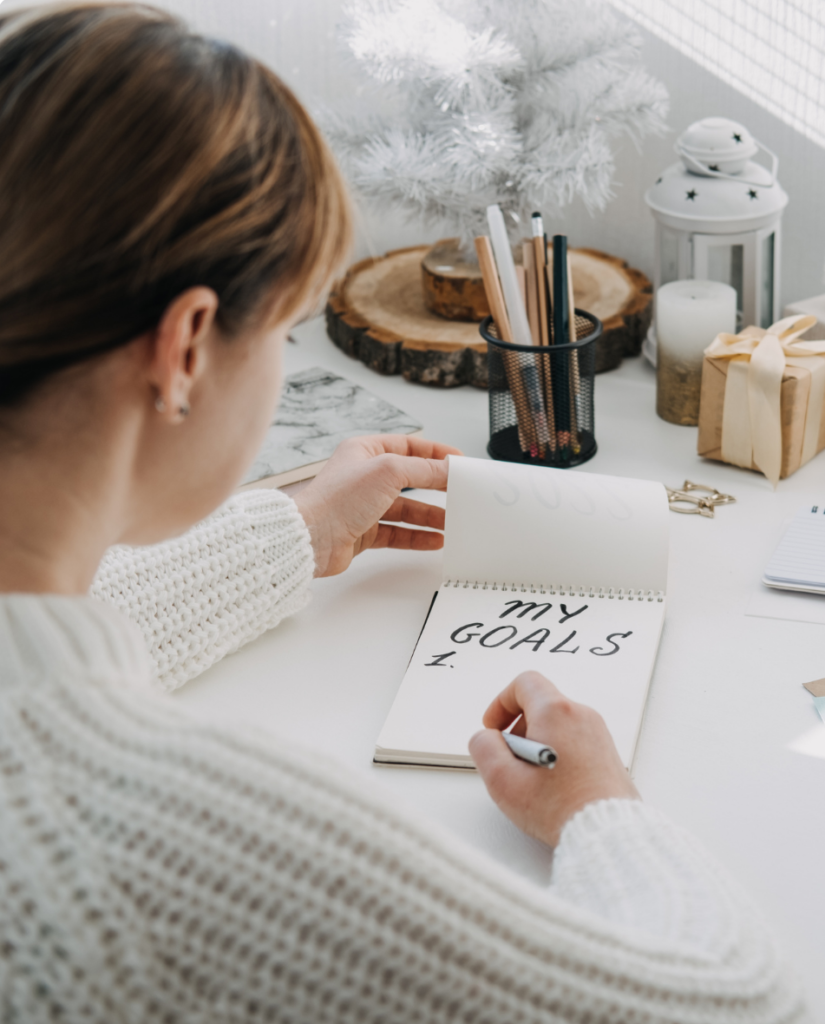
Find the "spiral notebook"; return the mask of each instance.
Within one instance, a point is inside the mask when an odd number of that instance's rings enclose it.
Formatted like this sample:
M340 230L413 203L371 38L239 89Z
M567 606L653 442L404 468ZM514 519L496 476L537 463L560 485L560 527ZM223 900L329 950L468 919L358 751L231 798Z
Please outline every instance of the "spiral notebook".
M766 586L782 589L825 594L825 504L811 503L800 509L788 525L763 574L762 581Z
M521 671L534 668L549 677L568 697L596 708L605 719L625 765L631 768L664 619L668 553L668 502L661 483L450 456L442 582L435 595L401 686L377 741L374 757L375 764L473 770L467 746L491 700Z

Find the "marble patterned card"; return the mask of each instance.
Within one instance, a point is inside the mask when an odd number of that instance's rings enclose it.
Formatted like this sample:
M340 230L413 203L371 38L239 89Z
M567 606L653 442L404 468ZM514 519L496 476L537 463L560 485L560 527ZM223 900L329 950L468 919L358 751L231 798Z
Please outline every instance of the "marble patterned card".
M364 388L326 369L317 367L287 376L275 419L268 431L263 445L242 486L281 486L310 478L317 474L341 441L351 437L384 433L416 434L422 431L422 425L411 416Z

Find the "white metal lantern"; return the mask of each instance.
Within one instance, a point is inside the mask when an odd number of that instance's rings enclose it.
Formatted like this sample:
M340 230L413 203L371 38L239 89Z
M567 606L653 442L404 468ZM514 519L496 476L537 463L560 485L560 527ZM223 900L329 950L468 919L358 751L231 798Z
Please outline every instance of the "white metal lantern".
M655 289L671 281L689 279L714 280L730 285L737 291L737 330L750 325L769 327L778 317L780 276L781 216L789 198L777 181L778 159L740 124L725 118L708 118L694 123L680 136L674 148L682 159L668 168L644 196L656 220L656 262L654 274ZM771 157L771 170L752 159L761 149Z

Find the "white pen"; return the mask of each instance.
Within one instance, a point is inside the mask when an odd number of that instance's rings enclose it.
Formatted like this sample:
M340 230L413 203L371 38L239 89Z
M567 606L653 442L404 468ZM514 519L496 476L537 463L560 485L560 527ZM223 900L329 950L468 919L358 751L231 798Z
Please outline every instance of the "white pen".
M503 731L502 736L513 754L520 759L535 765L553 769L557 760L557 755L554 749L546 744L509 733Z
M502 211L496 203L487 207L487 216L491 242L513 335L513 342L519 345L532 346L532 337L525 307L519 290L513 257Z

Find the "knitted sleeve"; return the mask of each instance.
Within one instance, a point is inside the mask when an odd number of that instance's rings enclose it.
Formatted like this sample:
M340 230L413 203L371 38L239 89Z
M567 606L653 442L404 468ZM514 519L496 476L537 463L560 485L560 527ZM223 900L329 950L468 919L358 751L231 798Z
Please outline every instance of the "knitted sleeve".
M570 822L561 839L553 884L546 892L517 879L425 821L406 817L343 771L323 771L287 750L273 776L257 761L257 785L236 746L236 773L221 799L210 799L208 817L187 840L187 879L155 880L155 900L174 902L176 888L194 885L189 914L203 915L198 935L211 934L211 943L193 943L181 925L167 933L167 914L153 926L170 970L169 990L177 989L187 977L200 978L233 1006L228 1016L251 1021L270 1012L277 1021L450 1024L456 1021L614 1024L631 1021L650 1024L775 1024L806 1020L796 982L789 977L767 925L740 890L685 832L640 802L608 801L591 805ZM187 985L191 1017L200 1010L195 985ZM208 761L213 772L229 766L221 757ZM256 1009L244 1017L243 1000Z
M287 743L195 722L168 702L123 685L69 682L63 685L18 686L0 706L0 746L6 768L0 775L0 1003L2 1020L104 1024L118 1020L305 1024L786 1024L806 1020L798 986L788 974L765 922L726 875L685 832L637 801L606 801L587 806L563 829L550 889L529 885L424 820L404 813L361 776Z
M309 534L294 502L279 490L251 490L234 496L214 514L178 538L150 547L116 546L107 552L90 591L91 595L121 610L141 627L155 665L156 677L162 690L173 690L306 605L308 590L315 566Z
M693 835L673 825L665 816L638 801L613 800L590 804L567 823L553 861L553 889L561 898L594 915L607 915L617 925L668 943L676 943L701 955L724 956L732 938L728 922L736 916L757 918L731 879L704 852Z
M541 1024L784 1024L805 1019L797 985L789 978L767 925L721 869L683 831L640 802L606 801L586 807L564 829L551 889L530 886L421 819L410 817L340 766L331 769L279 741L277 750L143 708L130 708L128 729L107 714L113 744L99 743L89 707L80 726L64 704L44 735L64 740L66 727L90 734L83 755L58 775L83 859L99 857L92 880L61 885L65 914L49 906L48 920L72 920L69 905L83 889L86 906L104 910L83 929L86 943L100 943L98 988L128 994L136 1019L317 1022L336 1024L435 1024L515 1022ZM79 937L67 940L72 964L78 954ZM68 969L66 991L79 987ZM90 761L100 762L91 779Z

